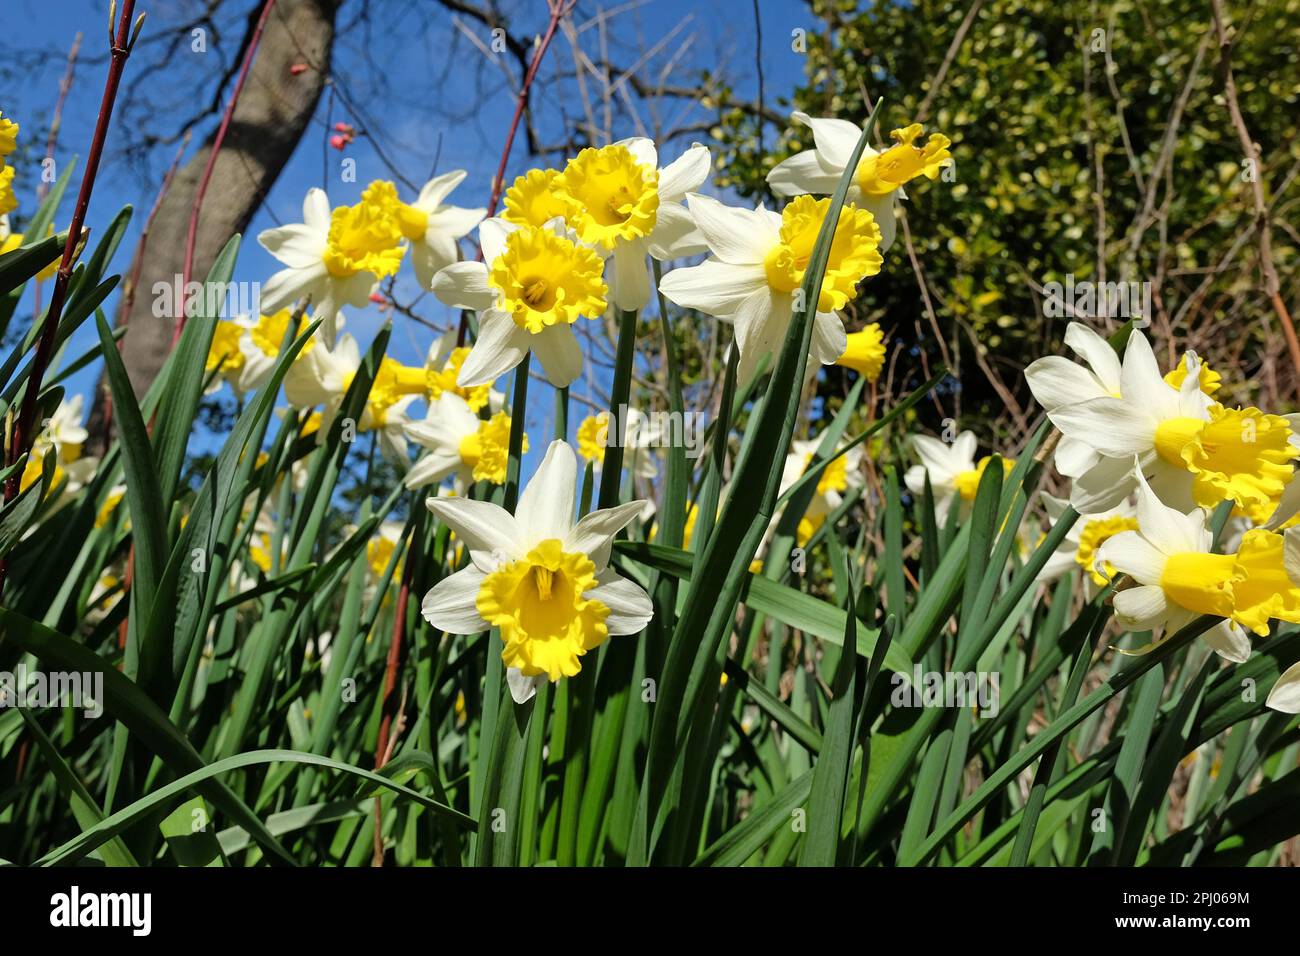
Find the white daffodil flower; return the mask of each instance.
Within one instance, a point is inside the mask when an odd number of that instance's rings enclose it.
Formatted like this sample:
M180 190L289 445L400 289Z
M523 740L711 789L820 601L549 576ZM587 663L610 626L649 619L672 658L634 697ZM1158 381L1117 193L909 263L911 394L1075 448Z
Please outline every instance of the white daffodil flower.
M462 389L488 384L520 363L530 350L538 357L549 382L557 388L570 385L582 371L582 351L571 326L580 317L595 318L607 308L601 256L572 237L557 218L540 227L512 223L498 217L481 222L478 230L484 261L454 263L437 273L430 288L445 305L478 312L479 334L459 370L456 382Z
M844 501L844 495L850 488L861 488L865 482L861 473L862 450L860 446L854 446L821 471L816 488L800 521L795 542L801 547L805 546L816 531ZM813 440L793 440L787 455L778 494L783 494L803 476L812 462L821 442ZM773 524L779 519L774 515Z
M42 423L42 427L35 440L34 447L38 449L55 449L62 465L79 459L82 445L89 436L82 423L84 404L84 396L76 395L61 400L54 413Z
M951 444L929 436L911 435L912 445L922 464L912 466L904 475L904 483L911 493L919 499L924 495L926 475L928 474L934 500L936 519L940 524L944 523L954 502L959 502L962 515L968 512L976 496L983 473L992 458L987 456L976 462L977 441L973 432L967 430L958 434ZM1013 460L1003 458L1004 475L1015 465Z
M1135 480L1134 455L1140 470L1163 500L1184 511L1193 504L1208 508L1230 499L1259 524L1274 511L1294 473L1293 459L1300 456L1290 420L1252 408L1226 408L1207 394L1203 364L1191 352L1171 375L1162 377L1147 338L1136 329L1129 337L1120 372L1120 394L1087 398L1047 408L1047 415L1065 436L1086 445L1102 457L1073 483L1072 502L1081 513L1092 513L1112 507L1130 492ZM1077 383L1077 372L1034 363L1038 392L1060 397Z
M1038 359L1025 369L1025 378L1036 400L1049 412L1060 406L1101 397L1121 397L1121 371L1120 360L1107 341L1089 326L1072 321L1067 327L1064 341L1087 365L1087 369L1061 356L1050 356ZM1076 438L1062 436L1055 451L1055 466L1065 477L1078 478L1099 462L1101 456L1088 444Z
M421 289L429 289L436 272L459 259L458 240L470 233L486 214L486 208L463 208L444 204L444 200L466 177L466 170L454 170L431 179L423 187L413 204L398 203L397 218L402 235L411 242L412 262Z
M255 321L247 315L241 315L227 321L217 321L205 366L206 373L217 373L209 387L209 393L219 390L223 382L229 384L237 396L243 397L261 388L271 376L292 317L292 311L286 307L270 315L262 315Z
M320 188L310 188L303 202L303 222L265 230L257 236L260 244L287 267L273 275L261 291L261 312L272 314L305 296L310 297L313 317L323 317L324 340L332 346L338 337L339 311L343 306L364 307L378 279L397 273L405 248L396 210L395 190L391 183L376 181L367 187L359 204L331 209L325 193Z
M565 206L565 218L580 240L610 260L607 278L610 302L623 311L643 309L652 297L647 254L664 261L705 251L706 243L682 201L706 182L710 168L709 149L697 143L671 164L659 170L657 150L652 140L635 136L601 148L585 148L571 160L551 184Z
M286 399L291 406L302 409L322 406L321 421L316 431L318 442L323 441L340 406L351 382L360 366L359 346L351 334L342 335L331 350L323 340L323 328L316 332L286 373L283 382Z
M659 446L664 439L660 429L651 418L636 408L627 408L622 416L622 436L618 440L624 449L624 468L639 478L652 480L658 476L658 465L651 449ZM609 413L605 411L585 418L577 429L577 450L582 459L591 463L595 474L601 473L606 448L609 444Z
M1146 337L1136 329L1129 337L1120 371L1118 393L1098 394L1113 370L1105 369L1105 379L1094 370L1095 382L1074 363L1038 359L1025 371L1036 396L1042 395L1047 416L1066 438L1078 443L1076 466L1086 462L1089 450L1098 457L1073 481L1071 502L1080 513L1097 513L1114 507L1132 492L1135 484L1134 455L1143 473L1162 498L1185 509L1192 505L1192 476L1181 456L1183 447L1209 418L1210 398L1200 389L1198 375L1188 375L1176 391L1163 378ZM1090 359L1105 368L1099 349ZM1078 399L1069 402L1070 391L1083 388Z
M881 231L880 252L884 252L892 245L895 235L894 198L906 198L902 186L922 174L932 180L939 176L943 167L952 164L948 137L933 133L923 145L916 144L923 131L918 123L893 131L889 134L896 143L881 153L866 144L845 200L871 211ZM804 193L831 195L838 186L863 129L848 120L812 117L796 110L792 119L812 129L815 148L797 154L776 165L768 174L767 181L777 195L794 196Z
M1098 551L1096 566L1130 575L1139 586L1121 590L1113 596L1116 619L1130 631L1156 630L1171 635L1203 613L1226 619L1205 635L1208 644L1221 656L1239 664L1250 656L1248 629L1264 637L1269 632L1269 618L1291 619L1300 615L1300 589L1286 586L1286 576L1282 569L1282 538L1274 533L1259 528L1244 535L1241 548L1234 554L1213 554L1213 536L1205 509L1194 508L1184 513L1163 503L1139 472L1137 476L1137 530L1122 531L1110 537Z
M1085 570L1085 587L1092 596L1115 576L1115 569L1097 565L1098 549L1113 535L1138 528L1135 506L1127 500L1107 511L1090 515L1082 515L1075 521L1053 553L1048 558L1038 576L1038 581L1053 582L1076 568ZM1068 505L1067 501L1042 492L1043 506L1052 525L1057 522Z
M670 301L734 323L739 356L738 377L741 383L750 379L764 355L771 353L775 364L791 321L811 253L831 201L802 196L789 203L780 215L761 207L749 210L728 207L709 197L691 193L687 198L689 209L713 256L699 265L675 269L662 279L659 289ZM837 312L856 296L859 281L880 271L882 260L879 253L880 232L870 212L847 205L841 211L816 308L809 355L822 365L834 364L845 352L849 341Z
M481 419L461 396L445 391L430 403L425 420L408 422L405 428L407 437L428 451L407 472L404 483L408 490L440 482L449 476L454 476L457 493L463 493L473 481L480 480L501 484L506 478L511 420L506 412L498 411L489 419ZM527 435L521 450L527 451Z
M638 514L644 503L635 501L591 513L574 523L577 459L567 442L552 442L534 478L521 493L515 515L491 503L462 497L429 498L426 506L451 529L469 550L471 565L440 581L423 599L423 615L432 625L452 634L474 634L499 627L512 697L520 704L533 694L539 679L557 680L580 672L580 658L612 636L641 632L653 615L653 605L641 587L619 576L608 564L614 536Z

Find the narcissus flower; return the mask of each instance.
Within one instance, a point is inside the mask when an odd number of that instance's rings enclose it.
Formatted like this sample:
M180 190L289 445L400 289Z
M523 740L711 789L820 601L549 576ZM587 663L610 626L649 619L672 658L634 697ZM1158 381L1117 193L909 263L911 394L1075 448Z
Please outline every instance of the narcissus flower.
M919 141L924 129L919 123L891 131L894 145L879 153L869 145L865 146L846 199L867 209L875 216L882 234L881 251L887 250L893 241L895 233L893 206L895 196L905 198L902 186L921 175L934 181L953 160L948 149L952 141L940 134L931 134L924 143ZM777 195L794 196L803 193L829 195L835 192L863 130L850 121L831 118L815 118L797 111L792 114L795 121L811 128L816 148L795 155L775 166L767 176L767 181Z
M433 401L446 392L458 395L465 400L473 411L477 412L489 404L493 396L490 382L467 388L456 384L460 370L471 351L470 346L457 346L455 332L448 330L431 345L426 357L425 365L429 400Z
M563 441L552 442L535 476L521 494L515 515L489 502L460 497L428 498L427 507L448 525L469 550L471 565L440 581L423 599L423 615L432 625L452 634L472 634L499 628L512 696L521 703L532 695L539 680L575 676L581 669L581 657L613 635L629 635L642 630L654 614L649 597L639 586L619 576L608 564L614 536L638 514L644 502L636 501L591 513L575 523L576 459L571 447Z
M317 187L309 190L303 204L303 223L268 229L259 234L258 242L287 267L271 277L262 290L261 310L270 314L290 305L301 296L310 296L314 317L322 317L325 342L332 346L337 339L339 310L345 305L360 308L368 303L370 293L380 278L396 274L405 251L402 229L396 211L396 195L391 183L379 181L369 184L358 204L330 209L325 193Z
M583 243L612 258L608 278L610 300L617 308L628 311L644 308L652 294L646 253L662 261L706 251L706 245L689 212L681 204L688 194L700 188L708 177L710 162L708 148L695 144L669 166L659 169L657 150L651 139L636 137L599 148L583 149L551 184L566 205L565 220Z
M624 449L624 467L639 477L653 480L658 474L657 464L653 453L648 450L658 445L662 438L659 430L643 412L634 408L628 408L622 417L623 435L616 438ZM584 460L592 463L594 472L601 472L606 449L610 440L609 412L605 411L586 417L580 424L577 431L577 451Z
M465 170L455 170L433 178L425 184L414 203L408 205L397 200L395 186L392 196L396 218L402 235L411 243L412 264L421 289L429 289L436 273L459 258L457 240L466 235L483 219L487 209L481 207L470 209L447 205L443 202L466 177Z
M926 435L914 435L910 440L922 464L912 466L904 475L904 484L917 499L924 495L926 475L929 475L937 521L944 522L953 503L958 501L962 514L967 513L974 500L984 471L993 458L987 456L976 462L977 439L972 431L963 431L957 435L951 444ZM1014 460L1003 458L1004 477L1014 466Z
M1239 627L1219 626L1207 634L1207 640L1221 656L1240 663L1249 656L1250 646L1242 628L1266 637L1270 619L1300 621L1300 590L1288 579L1283 565L1283 536L1260 528L1247 531L1236 554L1212 554L1213 534L1207 526L1207 512L1197 507L1185 513L1163 504L1139 474L1137 489L1137 530L1115 533L1100 549L1097 561L1132 577L1140 586L1119 591L1113 599L1117 620L1131 630L1161 629L1170 635L1202 613L1222 617Z
M217 373L210 387L210 391L218 390L223 381L229 384L238 396L242 396L257 390L269 379L292 318L292 310L285 308L271 315L261 315L255 323L244 316L217 322L205 364L205 373Z
M840 507L849 488L861 488L864 480L861 471L862 450L860 446L854 446L821 471L816 488L798 525L796 539L797 546L804 547L830 514ZM810 440L795 440L791 444L782 475L779 494L783 494L806 473L821 442Z
M314 430L318 443L323 440L360 365L360 351L356 341L351 334L342 334L333 348L327 348L321 340L323 328L318 330L285 374L284 381L285 396L290 405L302 409L322 406L319 422Z
M570 201L556 189L556 180L560 174L560 170L548 169L533 169L516 179L503 196L503 219L517 225L545 226L551 220L557 218L564 219L571 208Z
M465 388L487 384L516 366L530 350L538 356L549 382L557 388L571 384L581 372L582 352L571 325L583 316L590 318L601 315L606 307L603 263L597 253L574 240L554 221L544 227L522 226L495 217L480 224L479 235L485 261L455 263L437 273L431 288L439 299L451 307L475 310L479 315L479 334L457 377L457 385Z
M404 484L411 489L439 482L449 476L455 476L457 493L463 493L472 481L486 481L497 484L505 482L511 422L510 415L501 410L488 419L481 419L459 395L446 391L430 404L425 420L408 422L405 427L406 435L414 442L429 451L408 471ZM528 442L525 434L522 449L527 452Z
M0 255L16 250L22 247L24 243L24 233L12 233L7 214L0 214ZM55 275L62 257L62 251L58 250L51 259L49 263L36 274L36 278L41 281L47 281ZM54 234L52 225L47 231L47 236Z
M734 322L740 357L738 374L742 382L751 376L765 353L779 354L792 317L813 247L831 201L802 196L791 202L780 215L760 207L754 211L727 207L716 200L693 193L686 200L713 256L699 265L672 270L660 283L660 291L674 303ZM848 343L842 320L835 313L856 296L857 283L881 270L880 233L870 212L845 205L837 222L814 320L809 354L823 365L833 364L845 351Z
M1267 415L1254 408L1229 409L1213 401L1201 388L1200 363L1194 356L1185 360L1196 368L1196 376L1187 371L1177 391L1161 375L1149 343L1139 330L1129 337L1120 374L1120 393L1046 405L1048 416L1064 435L1089 447L1102 457L1074 483L1073 499L1079 511L1089 513L1107 508L1127 495L1135 480L1134 461L1163 499L1176 505L1212 507L1222 500L1232 500L1257 521L1271 514L1294 472L1292 462L1300 453L1292 442L1291 424L1282 416ZM1042 366L1043 359L1031 366L1036 394L1063 395L1077 382L1079 367L1064 363L1076 372L1066 375L1065 365Z
M1123 531L1137 530L1136 508L1126 500L1115 508L1098 514L1080 516L1066 533L1064 538L1049 558L1037 578L1041 581L1054 581L1075 568L1083 568L1090 593L1104 586L1116 575L1113 566L1097 565L1097 558L1100 547L1113 536ZM1065 500L1043 493L1041 497L1048 517L1054 526L1069 503Z
M4 159L15 150L19 128L18 124L0 114L0 215L4 215L17 208L18 203L12 187L15 171L13 167L6 165Z
M878 380L886 354L883 333L878 324L870 323L859 331L847 334L847 343L844 353L836 360L835 364L852 369L872 383Z

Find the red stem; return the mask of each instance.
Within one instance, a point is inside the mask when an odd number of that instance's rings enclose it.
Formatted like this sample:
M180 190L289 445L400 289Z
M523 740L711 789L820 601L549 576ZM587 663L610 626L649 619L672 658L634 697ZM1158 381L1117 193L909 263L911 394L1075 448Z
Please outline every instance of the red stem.
M49 306L41 332L12 441L6 452L6 464L12 464L30 449L34 436L33 428L42 384L54 347L71 276L73 264L99 167L120 82L130 50L129 45L135 0L123 0L117 31L112 43L110 64L86 166L59 268L55 278ZM14 499L20 490L20 474L13 474L5 481L4 498L6 503ZM5 566L0 563L0 591L3 587Z
M257 49L263 29L276 0L265 0L262 10L246 51L231 97L227 105L212 145L194 199L189 220L181 287L183 291L188 284L192 274L199 216L204 197L221 148ZM187 317L182 306L173 329L171 348L175 348L185 325Z

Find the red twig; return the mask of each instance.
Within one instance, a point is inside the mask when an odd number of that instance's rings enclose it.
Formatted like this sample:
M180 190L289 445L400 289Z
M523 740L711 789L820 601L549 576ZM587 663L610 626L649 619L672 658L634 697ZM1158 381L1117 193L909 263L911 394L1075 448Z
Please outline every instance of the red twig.
M576 6L576 0L546 0L550 14L547 27L536 47L524 76L517 96L515 109L492 185L486 216L492 217L503 192L505 172L518 128L529 101L531 88L543 58L558 28L560 21ZM467 329L467 315L462 314L458 331L458 345L463 345ZM482 259L481 247L477 258Z
M276 0L264 0L262 10L249 42L232 94L213 142L194 198L189 221L181 286L182 290L188 285L192 272L200 210L218 156L253 60L266 22ZM184 327L187 317L182 305L173 328L171 348L175 348Z
M395 691L403 644L402 639L406 621L406 613L409 600L412 568L413 562L408 559L403 569L385 671L381 711L382 715L375 755L375 771L380 770L388 761L391 755L390 737L394 717L393 696ZM375 798L374 850L372 865L383 866L382 817L382 807L381 796Z
M12 441L6 452L6 464L12 464L32 447L35 419L43 378L52 354L72 272L72 267L99 167L116 98L126 61L142 23L137 21L133 33L132 22L135 0L123 0L116 33L112 38L109 68L85 169L62 257L55 279L50 302L36 350ZM4 499L7 503L17 496L20 488L20 474L13 474L5 482ZM4 582L4 565L0 563L0 591Z
M64 106L72 84L76 62L82 40L83 34L78 32L69 51L65 73L60 82L58 96L46 144L45 165L41 181L37 188L37 199L38 205L43 201L48 191L48 184L45 177L45 168L49 167L53 159ZM33 316L41 313L41 281L38 276L33 287ZM31 237L36 240L44 237Z

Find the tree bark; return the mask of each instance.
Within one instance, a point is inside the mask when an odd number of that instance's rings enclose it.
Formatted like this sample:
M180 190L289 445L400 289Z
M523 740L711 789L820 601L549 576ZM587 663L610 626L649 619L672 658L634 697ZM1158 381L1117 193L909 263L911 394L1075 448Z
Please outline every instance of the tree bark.
M212 172L198 223L192 280L202 281L219 251L234 233L244 231L308 128L329 72L338 0L278 0L271 11L243 89ZM122 356L136 396L144 394L160 370L170 350L174 315L155 316L153 287L160 282L173 286L183 271L186 241L194 198L215 137L215 128L204 144L175 175L163 195L144 244L135 251L142 265L129 313L123 314L129 296L124 294L118 308L117 323L129 327L122 344ZM105 383L102 377L89 427L94 444L105 442ZM251 13L244 43L254 28L260 8Z

